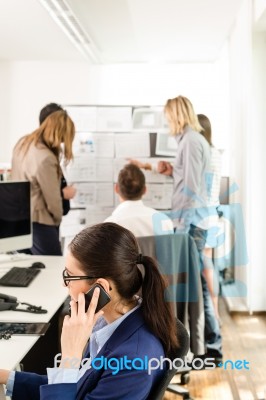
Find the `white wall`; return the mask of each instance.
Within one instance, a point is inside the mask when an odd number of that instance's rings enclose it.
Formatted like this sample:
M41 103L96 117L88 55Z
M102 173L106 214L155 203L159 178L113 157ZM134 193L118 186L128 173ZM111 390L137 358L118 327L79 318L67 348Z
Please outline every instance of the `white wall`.
M228 73L225 50L217 63L210 64L146 65L125 65L91 66L85 63L33 62L15 62L10 64L6 71L6 75L8 75L6 92L9 92L8 108L10 119L3 115L4 120L0 132L1 147L0 152L0 161L10 161L12 148L19 137L31 131L37 126L39 110L47 103L53 101L63 104L150 105L163 105L168 98L181 94L190 98L195 108L196 112L208 115L213 124L214 140L218 147L224 147L228 146L230 136L229 127L229 114ZM0 91L0 105L5 99L4 92ZM11 140L7 142L3 138L7 130Z
M15 62L10 64L7 72L8 78L7 91L9 95L8 109L10 117L6 123L11 141L5 143L4 136L4 131L0 131L1 144L4 143L0 150L0 161L10 161L12 148L19 137L30 132L36 128L38 124L38 117L40 109L46 104L52 101L63 103L67 102L82 103L90 101L90 86L87 63L74 64L70 63L32 62ZM2 92L0 95L0 101L2 101Z
M265 256L264 252L265 248L265 235L264 235L266 216L266 210L265 206L266 202L265 167L266 141L265 129L266 125L266 77L265 73L266 69L266 33L255 33L253 43L253 65L254 91L252 100L253 108L252 128L250 131L250 138L251 144L250 149L251 171L251 184L249 196L251 200L250 209L250 246L251 252L250 256L251 260L250 267L250 306L251 310L266 310L266 291Z
M248 294L245 300L250 311L266 311L266 282L264 248L265 248L264 233L266 214L265 206L266 202L265 171L266 138L265 134L266 118L265 108L266 100L266 79L265 75L266 67L266 33L255 33L253 41L252 10L252 0L244 0L230 38L229 50L230 58L230 73L232 137L231 150L232 166L231 175L240 187L234 196L235 203L239 202L242 208L245 222L245 230L247 241L248 259L248 265L236 265L236 278L247 285ZM240 250L244 251L245 242Z
M10 161L5 155L6 149L10 149L10 138L11 134L10 129L10 84L9 80L10 76L10 64L6 62L1 62L0 65L0 139L1 137L0 146L0 164L4 161Z
M230 197L233 202L240 205L243 211L247 240L248 252L250 257L249 225L250 219L250 162L250 138L252 99L252 0L244 0L232 30L229 42L230 76L231 119L232 135L232 139L230 148L232 163L230 177L238 186L238 190ZM250 267L245 262L243 264L236 262L235 269L235 276L237 281L246 286L248 291L248 295L243 296L243 300L246 305L249 303L248 297L250 293L249 280L249 273ZM242 252L244 253L246 245L245 241L241 239ZM241 235L241 231L237 234Z
M258 20L262 15L266 9L266 0L254 0L253 4L254 6L254 11L253 15L254 19L254 22L258 21Z

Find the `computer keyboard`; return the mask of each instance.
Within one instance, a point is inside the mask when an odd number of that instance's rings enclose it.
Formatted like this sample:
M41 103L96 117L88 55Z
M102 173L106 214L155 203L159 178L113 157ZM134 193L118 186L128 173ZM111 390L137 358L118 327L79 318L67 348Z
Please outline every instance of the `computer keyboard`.
M21 287L27 287L40 272L40 269L35 268L13 267L1 278L0 279L0 286Z

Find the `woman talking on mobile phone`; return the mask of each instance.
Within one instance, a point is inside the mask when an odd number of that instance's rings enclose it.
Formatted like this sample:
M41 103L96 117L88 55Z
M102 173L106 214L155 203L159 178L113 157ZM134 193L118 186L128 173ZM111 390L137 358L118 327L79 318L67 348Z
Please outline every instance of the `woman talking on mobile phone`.
M0 369L0 383L7 384L8 394L12 396L12 400L62 400L94 400L98 399L113 400L142 400L147 399L151 389L163 375L167 366L163 366L148 372L146 368L141 368L141 360L173 356L178 348L178 342L175 328L176 324L169 305L164 299L164 282L153 259L139 254L137 241L130 231L114 223L103 223L84 229L74 238L69 247L63 278L71 297L71 316L66 316L63 324L61 340L61 362L59 368L47 368L48 377L22 372L11 372ZM110 301L99 311L95 313L99 295L99 288L95 289L88 310L85 311L85 295L95 284L99 284L110 297ZM81 360L91 357L91 369ZM141 291L141 297L137 296Z

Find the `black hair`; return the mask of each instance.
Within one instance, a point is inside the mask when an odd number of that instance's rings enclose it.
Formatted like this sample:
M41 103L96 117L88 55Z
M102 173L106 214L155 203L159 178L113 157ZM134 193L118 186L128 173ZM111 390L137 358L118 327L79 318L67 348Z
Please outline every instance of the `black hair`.
M57 111L64 111L61 105L60 105L56 103L50 103L41 109L39 116L39 120L40 126L46 118L51 114Z

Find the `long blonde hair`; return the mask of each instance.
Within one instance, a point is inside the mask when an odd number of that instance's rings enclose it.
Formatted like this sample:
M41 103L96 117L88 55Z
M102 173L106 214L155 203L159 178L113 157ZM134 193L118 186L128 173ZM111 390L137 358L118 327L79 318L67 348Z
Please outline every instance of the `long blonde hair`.
M182 133L185 127L187 126L191 127L194 131L201 132L202 128L199 123L197 116L194 111L192 104L188 98L181 96L171 99L167 100L164 110L166 116L169 122L171 134L175 136L176 135Z
M75 134L75 130L74 123L68 115L66 111L62 110L51 113L37 129L30 134L22 137L16 146L26 154L29 148L32 143L36 146L38 146L38 143L42 143L50 149L55 155L59 161L62 154L66 165L73 157L72 149L72 145L74 138ZM62 142L64 144L63 151L61 146Z

